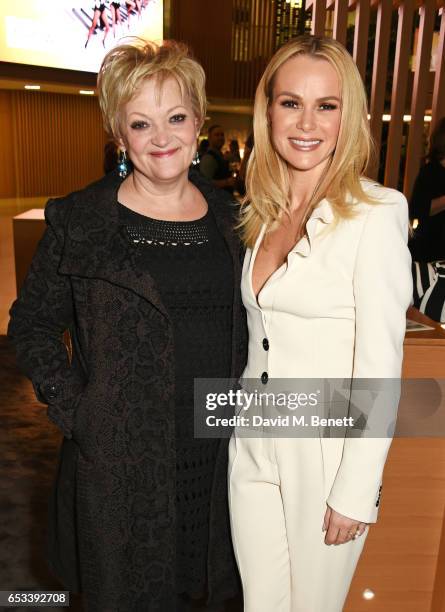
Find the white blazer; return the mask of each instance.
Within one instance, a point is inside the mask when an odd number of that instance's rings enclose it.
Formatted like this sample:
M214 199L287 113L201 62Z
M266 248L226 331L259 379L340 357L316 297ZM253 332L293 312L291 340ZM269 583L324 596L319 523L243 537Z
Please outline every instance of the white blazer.
M271 378L400 378L407 311L412 295L411 258L407 247L408 229L408 210L406 198L399 192L364 179L361 184L369 195L380 201L376 204L353 203L357 213L354 218L340 221L335 226L332 207L325 198L313 212L307 223L307 233L290 252L287 261L267 280L256 301L252 287L252 270L257 251L265 233L264 225L253 249L248 249L245 257L242 280L242 294L247 313L249 336L248 362L242 378L259 379L265 373ZM326 502L333 508L345 516L368 523L377 521L382 474L391 439L321 438L312 448L322 452L325 472ZM264 350L263 339L268 339L269 350Z

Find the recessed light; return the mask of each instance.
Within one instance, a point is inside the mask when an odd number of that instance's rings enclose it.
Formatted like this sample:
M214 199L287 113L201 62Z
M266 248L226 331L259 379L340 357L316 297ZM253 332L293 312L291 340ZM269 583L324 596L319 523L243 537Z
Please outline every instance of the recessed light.
M389 114L383 114L382 116L382 120L383 122L387 122L391 121L391 115ZM411 120L411 115L409 114L404 114L403 117L403 121L406 122L410 122ZM425 115L424 118L424 123L428 123L432 121L432 116L430 115ZM370 120L372 115L368 114L367 116L368 120Z
M34 85L28 84L24 86L25 89L30 90L40 90L40 85Z
M375 596L375 594L371 589L367 588L363 591L362 597L363 596L364 599L369 600L373 599Z
M94 90L79 90L79 93L83 95L94 95Z

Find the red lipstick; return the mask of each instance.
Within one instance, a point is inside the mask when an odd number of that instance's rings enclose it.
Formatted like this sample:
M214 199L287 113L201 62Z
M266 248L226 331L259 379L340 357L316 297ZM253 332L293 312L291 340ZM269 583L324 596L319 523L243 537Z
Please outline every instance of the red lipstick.
M150 155L151 155L158 158L165 158L169 157L178 151L178 148L174 148L169 150L156 152L151 152Z

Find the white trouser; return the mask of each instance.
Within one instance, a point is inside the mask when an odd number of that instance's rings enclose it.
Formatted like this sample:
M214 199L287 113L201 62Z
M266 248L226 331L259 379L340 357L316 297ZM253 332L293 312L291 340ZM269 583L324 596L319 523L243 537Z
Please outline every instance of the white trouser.
M320 439L249 438L236 436L236 430L229 443L229 498L233 545L243 585L245 612L341 612L368 530L360 537L345 544L328 546L324 543L325 533L321 531L326 507L326 488Z

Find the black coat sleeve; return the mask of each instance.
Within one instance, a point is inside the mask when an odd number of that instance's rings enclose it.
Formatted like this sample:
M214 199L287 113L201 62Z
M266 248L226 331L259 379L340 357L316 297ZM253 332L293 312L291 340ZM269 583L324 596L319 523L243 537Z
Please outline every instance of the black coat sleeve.
M28 274L16 300L11 307L8 335L16 350L17 364L32 381L37 398L42 402L48 404L48 415L60 428L66 437L71 437L73 417L75 402L85 385L85 378L80 367L71 362L62 334L73 326L73 301L70 281L69 277L59 274L58 269L63 251L64 237L64 222L71 204L66 200L49 200L45 210L45 216L47 227L32 261Z

